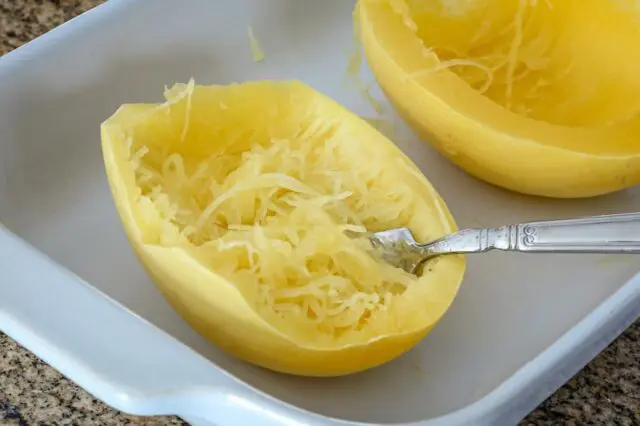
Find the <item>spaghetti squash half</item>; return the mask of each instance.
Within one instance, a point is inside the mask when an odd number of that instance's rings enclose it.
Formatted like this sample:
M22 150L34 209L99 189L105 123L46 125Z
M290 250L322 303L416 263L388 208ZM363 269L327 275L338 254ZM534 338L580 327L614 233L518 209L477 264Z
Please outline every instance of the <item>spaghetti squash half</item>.
M441 198L420 171L400 150L373 127L332 100L301 83L264 81L220 86L197 86L192 82L165 90L166 102L159 104L125 104L102 125L102 145L109 184L126 233L143 265L171 305L200 334L229 353L247 361L276 371L309 376L336 376L364 370L393 359L415 345L439 321L455 297L465 269L464 257L450 255L429 263L419 278L382 262L371 250L366 233L407 225L421 241L435 239L455 230L455 223Z
M640 8L636 0L358 0L354 18L367 60L384 92L403 117L445 156L472 175L496 185L522 193L565 198L594 196L627 188L640 182L640 52L637 46L640 35Z

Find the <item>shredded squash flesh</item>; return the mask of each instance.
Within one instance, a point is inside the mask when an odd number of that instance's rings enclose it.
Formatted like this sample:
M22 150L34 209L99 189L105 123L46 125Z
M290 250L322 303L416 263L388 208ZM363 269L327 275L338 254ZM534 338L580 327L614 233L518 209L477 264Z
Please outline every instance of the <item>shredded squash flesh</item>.
M447 0L428 1L413 0L387 0L395 12L401 15L405 25L417 34L424 43L426 55L434 58L431 66L410 73L413 78L423 78L435 72L452 71L478 91L514 113L550 123L572 126L608 126L628 120L640 114L640 80L636 77L640 71L640 52L628 42L640 36L640 21L635 0L621 0L614 2L595 0Z
M265 55L262 49L258 40L255 35L252 27L248 25L247 30L247 34L249 39L250 47L252 55L252 60L255 62L260 62L265 59Z
M371 249L366 233L407 225L420 201L408 186L389 175L382 163L356 161L345 156L344 143L336 134L338 124L312 117L286 138L239 132L231 139L222 131L205 142L210 148L206 155L196 153L183 142L194 138L191 133L190 98L193 87L182 87L180 108L186 105L183 129L176 133L176 140L156 141L150 144L131 138L130 161L135 171L136 185L140 190L138 203L149 218L159 215L158 233L146 235L147 243L171 247L187 247L205 264L239 288L255 306L257 312L266 312L300 328L314 331L328 339L360 332L376 321L385 322L391 305L420 279L380 260ZM168 93L169 103L173 95Z

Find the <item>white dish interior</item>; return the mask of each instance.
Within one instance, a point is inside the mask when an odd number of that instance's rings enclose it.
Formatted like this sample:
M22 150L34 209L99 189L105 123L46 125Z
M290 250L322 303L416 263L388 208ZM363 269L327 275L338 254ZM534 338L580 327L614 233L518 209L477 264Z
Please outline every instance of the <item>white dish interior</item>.
M631 257L492 254L470 257L466 279L450 312L430 336L404 357L379 368L355 376L328 380L301 379L267 372L228 357L199 337L173 312L144 273L130 249L113 206L103 169L99 139L99 126L121 103L159 101L164 86L194 77L198 83L225 83L254 79L297 78L331 96L358 113L372 118L376 113L346 77L346 68L352 48L352 0L240 0L233 2L206 0L167 0L113 1L83 25L85 17L51 34L45 50L37 43L21 61L8 61L0 72L0 222L64 267L244 381L281 400L323 415L364 422L395 423L419 421L444 415L478 401L546 349L628 281L638 269ZM396 120L396 142L421 168L447 202L460 227L489 226L521 221L631 211L640 207L640 191L632 190L591 200L547 200L508 193L475 180L448 163ZM268 58L259 64L252 61L246 26L251 25ZM364 67L364 81L373 80Z

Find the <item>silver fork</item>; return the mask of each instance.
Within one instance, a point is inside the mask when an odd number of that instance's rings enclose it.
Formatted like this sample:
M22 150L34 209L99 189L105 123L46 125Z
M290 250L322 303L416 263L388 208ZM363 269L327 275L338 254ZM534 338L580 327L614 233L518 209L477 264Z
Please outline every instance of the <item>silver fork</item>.
M627 253L640 254L640 212L634 213L606 215L560 220L541 221L509 225L496 228L464 229L429 243L421 244L416 241L408 228L391 229L371 234L370 239L373 246L385 261L410 273L416 273L421 264L427 260L439 255L480 253L495 250L536 253Z

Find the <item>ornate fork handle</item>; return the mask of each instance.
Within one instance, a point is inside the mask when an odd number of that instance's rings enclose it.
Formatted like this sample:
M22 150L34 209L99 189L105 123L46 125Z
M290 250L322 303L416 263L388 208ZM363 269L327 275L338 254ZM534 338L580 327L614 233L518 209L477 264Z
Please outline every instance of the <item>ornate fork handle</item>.
M426 257L448 253L477 253L496 249L508 251L560 253L640 253L640 213L635 213L595 216L575 219L544 221L525 223L494 228L463 230L431 243L419 246Z

